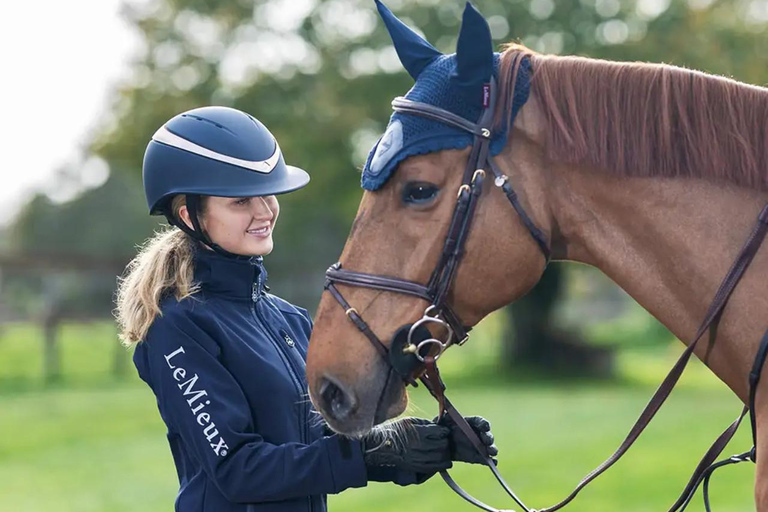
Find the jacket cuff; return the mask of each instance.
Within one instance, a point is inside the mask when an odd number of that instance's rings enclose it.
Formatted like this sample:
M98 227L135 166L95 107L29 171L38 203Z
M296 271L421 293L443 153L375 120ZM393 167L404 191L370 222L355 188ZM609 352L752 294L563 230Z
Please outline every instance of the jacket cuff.
M332 493L338 493L349 488L364 487L368 482L361 444L359 441L338 435L333 435L323 438L329 459L334 489Z
M405 486L423 483L434 475L434 473L428 474L411 472L400 469L394 466L379 466L367 468L368 480L378 482L391 482L401 486Z

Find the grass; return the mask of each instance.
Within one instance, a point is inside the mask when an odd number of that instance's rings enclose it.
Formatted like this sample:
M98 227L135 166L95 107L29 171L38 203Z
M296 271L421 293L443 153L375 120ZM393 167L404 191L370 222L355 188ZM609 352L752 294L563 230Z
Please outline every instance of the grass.
M177 487L175 471L152 393L135 376L132 367L125 378L113 378L111 370L115 354L114 329L107 323L84 326L67 326L62 335L63 380L54 386L45 386L40 376L40 342L38 332L28 325L12 326L0 332L0 511L165 511L171 509ZM622 378L619 382L556 382L505 376L492 385L488 377L498 375L494 362L497 327L492 320L464 347L448 353L443 365L451 399L464 414L482 414L492 421L500 452L500 469L515 490L531 507L545 507L564 497L585 473L594 468L617 446L680 350L680 345L623 353L619 362ZM567 510L576 511L652 511L668 509L706 448L741 409L736 397L696 362L637 445L617 465L586 489ZM374 484L330 497L330 507L334 512L416 510L471 510L436 477L424 485L401 488L388 484ZM753 464L742 464L718 471L712 481L713 507L719 512L752 510ZM495 506L514 508L487 471L481 467L460 465L452 475L473 494ZM411 414L432 417L437 408L423 389L412 392ZM746 450L749 445L749 432L746 426L726 453ZM689 510L703 510L699 495Z

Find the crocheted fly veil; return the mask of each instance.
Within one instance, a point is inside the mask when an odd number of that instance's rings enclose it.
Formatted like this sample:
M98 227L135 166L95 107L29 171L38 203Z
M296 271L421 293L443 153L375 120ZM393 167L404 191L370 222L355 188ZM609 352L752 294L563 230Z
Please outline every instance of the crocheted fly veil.
M389 32L398 55L407 72L415 79L415 85L404 95L407 99L432 104L472 121L477 121L488 104L488 83L498 76L500 54L493 52L490 30L486 20L470 3L466 4L455 54L444 55L401 21L382 3L376 0L378 10ZM472 145L473 139L471 134L443 123L412 115L393 113L385 132L370 153L362 173L362 188L375 191L384 185L401 161L411 156L449 149L460 149ZM509 127L517 112L527 99L529 92L529 61L525 58L519 67L510 121L495 133L490 146L491 156L501 152L506 142Z

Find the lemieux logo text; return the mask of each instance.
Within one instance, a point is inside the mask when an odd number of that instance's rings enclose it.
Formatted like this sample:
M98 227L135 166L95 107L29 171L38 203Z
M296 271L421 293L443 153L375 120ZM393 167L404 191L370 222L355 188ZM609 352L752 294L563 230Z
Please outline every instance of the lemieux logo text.
M203 427L202 432L217 456L226 457L229 448L213 422L209 413L204 411L204 408L211 403L209 399L202 400L209 395L205 389L195 389L199 376L195 373L192 377L187 380L182 382L186 377L188 371L184 368L176 365L170 361L175 357L186 352L180 347L172 353L164 356L169 367L173 371L172 375L175 381L180 382L177 386L181 390L184 397L189 397L186 401L190 408L191 413L195 416L198 424ZM174 362L178 365L178 360Z

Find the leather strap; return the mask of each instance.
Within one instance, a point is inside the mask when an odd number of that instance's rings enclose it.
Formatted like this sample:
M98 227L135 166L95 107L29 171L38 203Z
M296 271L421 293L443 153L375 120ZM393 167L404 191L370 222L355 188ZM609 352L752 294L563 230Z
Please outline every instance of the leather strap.
M520 203L519 198L509 182L508 177L502 173L492 158L489 158L488 162L491 169L495 176L497 186L501 187L510 203L527 229L538 245L544 255L547 263L549 262L551 255L546 236L530 217Z
M343 284L399 293L415 296L423 299L427 301L431 301L429 289L421 284L392 277L370 274L342 269L340 263L336 263L326 271L326 276L328 280Z
M619 460L634 443L658 411L669 395L682 374L699 340L720 314L736 286L751 262L762 242L768 229L768 204L760 213L757 224L739 253L714 296L703 321L690 343L656 391L625 439L614 453L594 470L585 476L572 492L565 499L541 512L554 512L572 501L583 488ZM733 435L732 432L724 442L717 442L707 454L695 472L691 480L696 480L709 464L701 468L705 460L716 458Z
M490 132L488 127L470 121L453 113L427 103L414 101L401 97L396 97L391 104L394 111L426 118L446 124L467 132L479 137L490 139Z
M752 429L753 444L755 452L753 459L756 463L756 451L757 441L756 434L757 430L755 413L756 407L756 397L758 386L766 358L768 355L768 330L766 330L753 363L753 366L749 375L749 382L750 386L749 399L750 421Z
M690 502L702 481L708 481L713 471L724 464L714 462L734 435L748 410L748 408L744 406L738 418L723 431L708 450L697 466L694 472L679 498L672 506L668 512L683 512ZM705 501L708 502L708 485L705 483ZM709 511L708 504L707 511Z
M480 455L484 458L484 462L489 468L498 482L505 491L524 512L532 512L513 491L502 477L486 448L470 425L444 394L445 387L436 365L431 366L428 362L426 375L421 377L421 381L440 405L440 417L447 413L469 440ZM448 486L461 497L471 504L488 512L502 512L502 510L488 505L472 496L461 488L450 475L448 470L440 471L441 476Z

